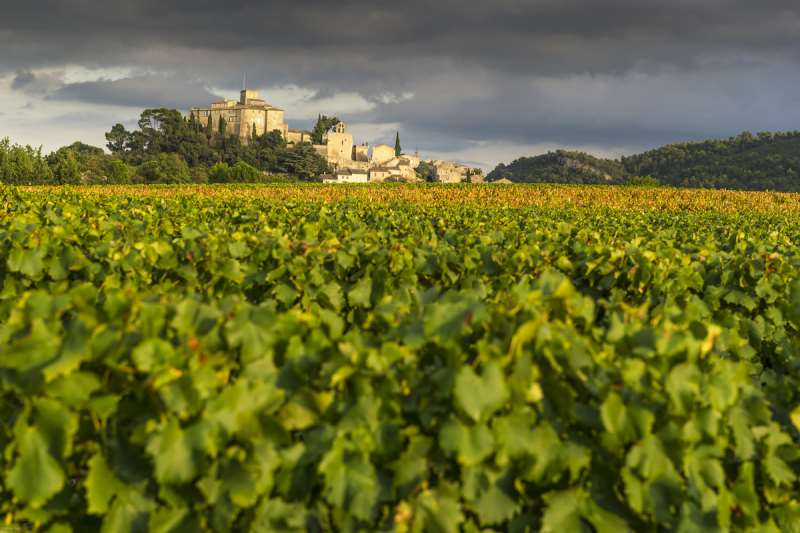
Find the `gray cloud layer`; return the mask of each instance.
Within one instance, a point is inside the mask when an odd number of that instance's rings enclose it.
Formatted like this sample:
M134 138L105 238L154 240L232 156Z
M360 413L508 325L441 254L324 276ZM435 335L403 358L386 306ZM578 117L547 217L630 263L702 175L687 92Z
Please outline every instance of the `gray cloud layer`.
M743 129L795 129L800 122L797 92L800 26L800 2L785 0L670 0L494 0L490 2L409 0L404 2L341 0L334 4L322 0L254 2L110 0L101 4L88 0L35 0L5 7L0 23L0 72L17 73L11 88L32 93L50 88L49 98L128 106L172 105L185 108L212 97L207 87L235 90L244 70L254 86L294 84L320 91L319 96L354 91L377 103L384 94L414 93L414 98L397 103L379 103L374 109L347 118L365 122L397 122L420 142L456 150L475 142L514 143L521 146L548 143L641 147L686 138L729 135ZM31 70L62 67L67 64L95 67L129 67L135 72L130 78L66 84L57 87L31 74Z

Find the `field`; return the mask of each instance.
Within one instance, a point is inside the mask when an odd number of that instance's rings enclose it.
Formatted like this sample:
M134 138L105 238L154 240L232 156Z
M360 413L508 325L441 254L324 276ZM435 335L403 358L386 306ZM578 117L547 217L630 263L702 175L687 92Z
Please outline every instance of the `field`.
M800 520L800 195L612 187L506 186L310 186L0 188L0 515L9 529L63 531L355 531L444 532L797 531Z

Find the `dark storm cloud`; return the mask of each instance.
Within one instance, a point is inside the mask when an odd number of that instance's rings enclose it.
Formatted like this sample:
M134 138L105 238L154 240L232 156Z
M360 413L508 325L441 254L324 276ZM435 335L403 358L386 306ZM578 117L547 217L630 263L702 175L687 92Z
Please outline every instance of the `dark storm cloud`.
M50 75L37 75L29 70L20 70L14 76L11 82L11 86L12 90L22 91L29 94L38 95L45 94L60 86L62 83L56 76Z
M39 64L59 64L76 60L101 65L140 60L144 51L163 47L172 51L171 56L150 58L156 63L179 65L191 60L203 62L203 49L232 58L262 56L264 63L306 58L296 64L292 75L314 81L319 75L313 57L334 59L335 68L324 69L326 77L340 71L340 81L355 77L358 81L401 65L425 64L425 60L438 59L520 74L570 72L616 72L644 65L690 65L707 56L741 61L748 53L792 54L800 28L800 3L788 0L703 0L648 1L634 0L494 0L490 2L409 0L402 3L370 0L242 2L198 1L112 0L102 3L85 0L36 0L8 5L0 22L0 40L5 46L0 62L5 68L27 68Z
M711 135L724 136L742 129L789 129L797 119L796 75L800 54L800 4L795 0L501 0L482 2L449 0L392 2L375 0L303 1L136 0L33 0L5 5L0 24L0 73L16 73L12 89L32 93L41 79L30 71L74 65L131 68L134 74L126 80L86 82L49 88L50 98L129 106L169 105L182 108L211 99L207 87L237 90L244 70L253 86L295 84L317 90L317 100L345 91L358 92L370 101L381 102L382 94L414 93L414 98L398 103L379 103L373 111L347 118L369 122L396 122L423 138L457 147L469 141L591 143L640 145Z
M15 90L21 90L32 84L36 79L35 75L30 71L19 71L14 77L12 81L11 88Z
M219 98L207 90L201 82L181 79L173 76L151 76L139 76L117 80L104 80L67 84L61 87L50 95L49 99L77 101L108 105L136 107L164 107L185 109L206 104Z

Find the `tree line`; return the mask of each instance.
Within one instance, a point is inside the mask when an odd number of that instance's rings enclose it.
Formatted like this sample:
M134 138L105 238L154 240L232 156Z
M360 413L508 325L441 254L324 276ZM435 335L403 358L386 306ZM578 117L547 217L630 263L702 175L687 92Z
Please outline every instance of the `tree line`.
M499 164L487 177L489 181L504 179L520 182L640 184L699 188L790 191L800 191L800 131L777 133L743 133L727 139L671 144L639 154L623 157L617 160L599 158L580 152L555 151L540 156L520 158L509 164Z
M242 143L238 137L227 135L227 125L223 119L215 130L209 124L202 124L192 116L184 118L178 110L160 108L143 110L135 130L129 131L121 124L116 124L105 134L109 154L102 149L77 142L45 155L41 149L12 143L9 139L0 139L0 182L14 184L83 184L257 182L303 180L312 181L329 169L326 162L308 142L290 146L278 131L257 135L253 129L249 144ZM326 124L318 124L317 130Z

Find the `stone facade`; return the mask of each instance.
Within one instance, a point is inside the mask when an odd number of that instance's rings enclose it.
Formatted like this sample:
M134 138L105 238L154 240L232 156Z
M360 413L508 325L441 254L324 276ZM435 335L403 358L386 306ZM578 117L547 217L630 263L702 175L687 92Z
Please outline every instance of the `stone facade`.
M267 103L259 97L258 92L250 89L245 89L240 92L240 101L224 100L212 103L208 108L192 108L190 114L199 123L205 126L211 121L212 131L218 131L221 119L225 118L227 135L238 137L243 144L248 144L252 138L253 128L255 127L256 135L262 135L269 132L276 131L280 132L283 137L288 140L288 128L284 119L284 111Z
M292 144L306 143L313 144L312 133L307 131L300 130L288 129L287 143Z
M367 170L353 169L340 169L331 174L327 174L322 176L323 183L365 183L369 182L369 173Z
M383 182L390 178L392 176L391 169L383 167L372 167L369 171L369 181L378 183Z
M347 127L344 122L340 122L322 137L326 147L326 159L333 165L339 167L346 167L348 163L353 161L353 147L354 143L352 134L347 131Z
M356 145L353 150L353 160L360 162L369 162L369 145L365 143L360 145Z
M439 160L432 161L434 179L439 182L446 183L460 183L466 181L468 167L455 163Z
M384 144L373 146L370 161L372 165L380 166L383 165L390 160L395 157L395 147Z

